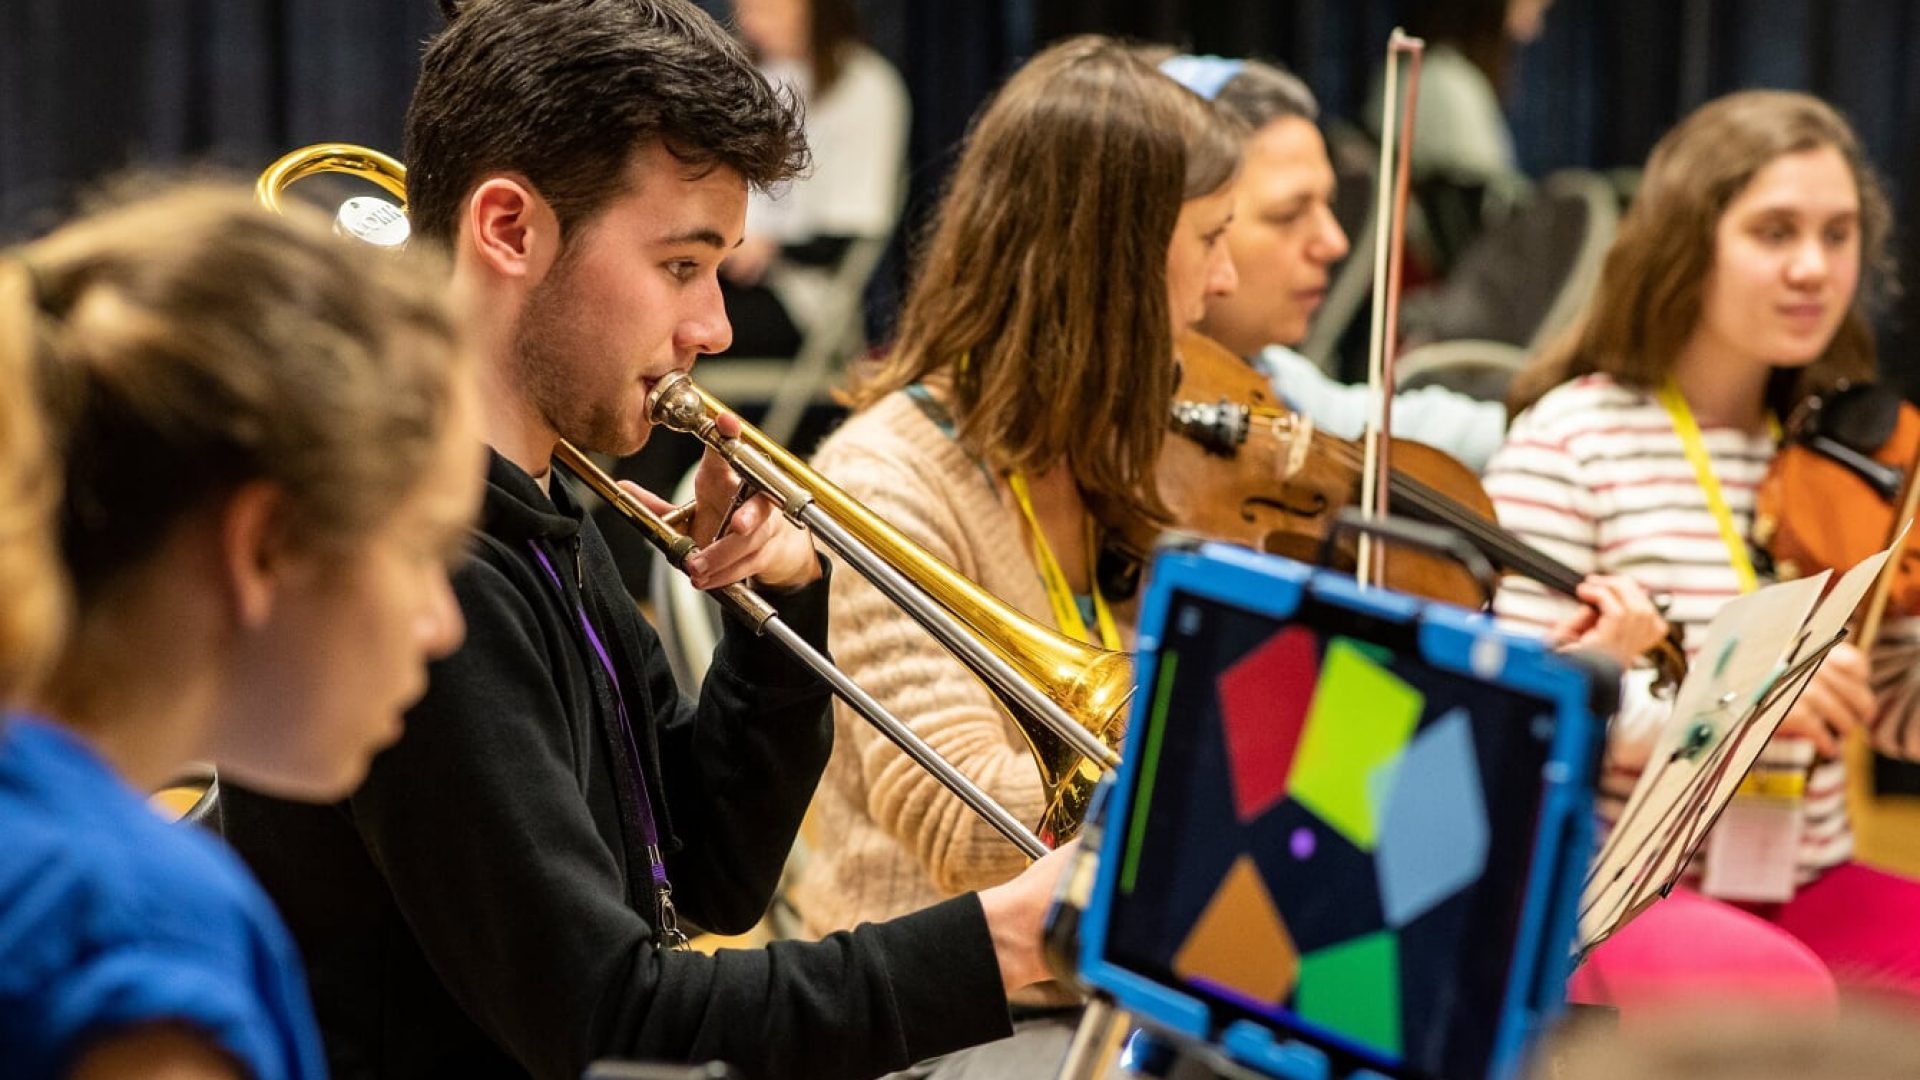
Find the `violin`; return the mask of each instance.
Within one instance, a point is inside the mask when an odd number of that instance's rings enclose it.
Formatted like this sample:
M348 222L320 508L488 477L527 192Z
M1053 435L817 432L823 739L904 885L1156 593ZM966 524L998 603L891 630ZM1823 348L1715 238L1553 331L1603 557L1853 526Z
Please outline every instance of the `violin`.
M1314 563L1337 511L1358 501L1365 466L1360 443L1322 432L1278 401L1266 379L1226 348L1194 332L1178 340L1179 380L1169 419L1171 429L1155 468L1159 490L1179 527L1211 538ZM1391 441L1390 495L1395 513L1458 531L1500 571L1519 574L1570 597L1584 577L1498 526L1491 501L1472 470L1446 453L1414 441L1395 439ZM1471 573L1451 559L1421 551L1392 548L1384 557L1382 584L1393 590L1478 609L1490 600ZM1151 520L1109 516L1102 559L1139 566L1157 538L1161 527ZM1676 685L1685 672L1685 655L1675 630L1650 653L1661 686ZM1345 538L1336 549L1335 568L1352 569L1356 557L1355 542Z
M1915 512L1914 464L1920 452L1920 410L1881 384L1858 383L1810 398L1790 417L1786 438L1757 491L1753 537L1779 579L1796 578L1829 569L1842 571L1891 544ZM1910 535L1888 570L1868 619L1876 627L1880 609L1899 615L1920 614L1920 538Z

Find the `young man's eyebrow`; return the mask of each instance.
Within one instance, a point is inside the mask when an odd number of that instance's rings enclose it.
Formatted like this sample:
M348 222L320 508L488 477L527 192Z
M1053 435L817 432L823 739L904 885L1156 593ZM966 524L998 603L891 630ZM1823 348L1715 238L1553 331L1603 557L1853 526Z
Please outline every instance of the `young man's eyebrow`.
M710 228L697 227L681 232L670 234L660 241L663 245L672 246L690 243L701 243L721 250L727 246L723 236L717 231Z

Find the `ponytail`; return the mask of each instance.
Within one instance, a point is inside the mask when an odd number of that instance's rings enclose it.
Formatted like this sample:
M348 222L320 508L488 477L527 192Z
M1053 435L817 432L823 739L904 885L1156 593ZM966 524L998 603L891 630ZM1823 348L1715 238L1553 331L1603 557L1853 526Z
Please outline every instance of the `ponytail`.
M0 256L0 705L16 704L33 688L56 650L67 621L65 581L55 551L51 518L59 487L34 389L35 345L40 317L32 273L19 257Z

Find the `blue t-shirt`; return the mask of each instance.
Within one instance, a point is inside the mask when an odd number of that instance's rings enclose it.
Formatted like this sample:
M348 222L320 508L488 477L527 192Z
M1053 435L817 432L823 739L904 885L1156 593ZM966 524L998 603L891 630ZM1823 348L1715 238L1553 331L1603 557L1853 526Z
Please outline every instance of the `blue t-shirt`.
M81 1050L104 1033L152 1022L180 1023L197 1029L243 1064L256 1080L300 1080L325 1077L322 1047L294 945L275 911L232 851L199 828L166 823L79 738L55 725L27 717L0 718L0 1064L5 1076L25 1079L64 1076Z

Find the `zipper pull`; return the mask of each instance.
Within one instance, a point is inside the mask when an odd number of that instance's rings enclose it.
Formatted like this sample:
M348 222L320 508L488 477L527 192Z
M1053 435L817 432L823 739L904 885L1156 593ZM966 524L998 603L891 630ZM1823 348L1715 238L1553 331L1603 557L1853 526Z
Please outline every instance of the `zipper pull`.
M576 587L584 594L584 572L583 545L579 536L575 535L570 541L573 553L576 576Z

